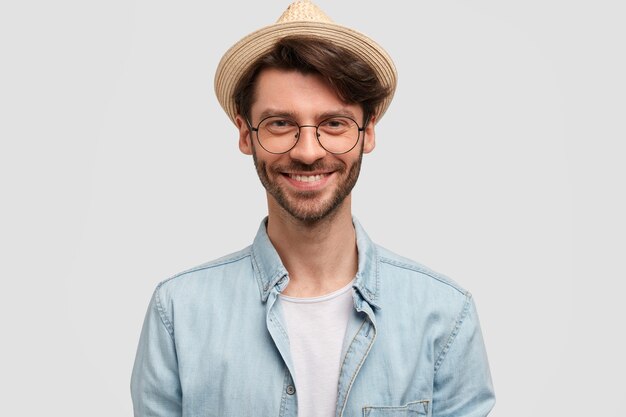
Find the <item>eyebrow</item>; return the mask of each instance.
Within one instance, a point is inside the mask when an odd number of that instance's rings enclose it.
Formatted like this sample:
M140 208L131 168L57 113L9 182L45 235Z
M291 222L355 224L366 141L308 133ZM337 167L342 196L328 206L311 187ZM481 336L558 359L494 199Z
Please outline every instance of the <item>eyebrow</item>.
M356 115L349 108L341 107L330 111L326 111L315 115L315 120L322 120L334 116L346 116L356 120ZM296 112L288 110L281 110L273 108L267 108L259 115L259 120L272 116L286 117L294 120L298 120L298 115Z
M267 117L274 116L289 117L287 118L295 119L296 117L296 113L292 111L280 110L275 109L271 108L268 108L261 113L259 117L259 121Z

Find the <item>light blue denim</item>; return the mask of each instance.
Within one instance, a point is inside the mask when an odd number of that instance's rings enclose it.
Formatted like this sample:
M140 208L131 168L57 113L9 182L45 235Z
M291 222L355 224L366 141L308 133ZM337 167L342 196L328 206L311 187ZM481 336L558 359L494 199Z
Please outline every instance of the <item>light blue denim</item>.
M143 325L131 380L131 391L135 416L236 417L297 416L297 396L293 367L279 294L289 283L288 274L269 239L263 221L252 245L241 251L184 272L160 283L153 294ZM375 245L355 219L359 264L353 287L354 311L350 319L345 337L338 386L336 417L419 416L448 417L482 417L488 414L496 401L476 310L471 295L449 279L422 266Z

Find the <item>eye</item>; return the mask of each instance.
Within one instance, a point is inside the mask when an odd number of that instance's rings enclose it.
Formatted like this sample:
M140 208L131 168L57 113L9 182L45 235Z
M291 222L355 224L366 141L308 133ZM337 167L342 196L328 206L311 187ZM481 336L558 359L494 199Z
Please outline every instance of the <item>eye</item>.
M344 117L335 117L324 120L320 123L319 128L323 133L331 134L335 135L344 133L356 127L356 123L352 120L348 118Z
M269 123L270 126L279 128L282 127L286 127L293 126L294 124L292 121L284 119L278 119L274 120L270 120L272 121Z
M261 128L273 134L281 134L291 132L298 129L297 124L292 120L280 117L269 117L261 122Z

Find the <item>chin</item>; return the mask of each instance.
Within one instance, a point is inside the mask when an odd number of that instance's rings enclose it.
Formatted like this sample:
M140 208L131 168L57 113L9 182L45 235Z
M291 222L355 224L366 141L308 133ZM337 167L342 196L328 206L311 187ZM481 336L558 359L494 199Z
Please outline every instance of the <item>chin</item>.
M282 193L273 197L280 207L290 216L296 220L306 224L310 224L317 223L321 221L333 218L337 213L345 201L345 197L335 196L334 198L329 198L324 201L301 201L297 202L293 201L286 201L291 199L286 198Z

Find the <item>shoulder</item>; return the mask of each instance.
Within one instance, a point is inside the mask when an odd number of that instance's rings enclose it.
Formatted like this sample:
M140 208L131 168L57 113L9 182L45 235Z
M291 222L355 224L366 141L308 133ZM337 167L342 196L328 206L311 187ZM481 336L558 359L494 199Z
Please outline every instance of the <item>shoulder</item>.
M251 272L251 264L250 260L251 252L250 246L241 250L183 271L172 276L162 281L157 285L156 292L158 297L169 299L183 293L188 295L200 292L215 285L220 285L224 280L231 279L235 279L243 274L249 275Z
M471 297L470 293L453 279L418 262L395 253L383 247L376 245L379 264L379 272L384 279L390 282L391 285L399 285L403 283L412 287L416 287L422 291L435 292L461 299Z

